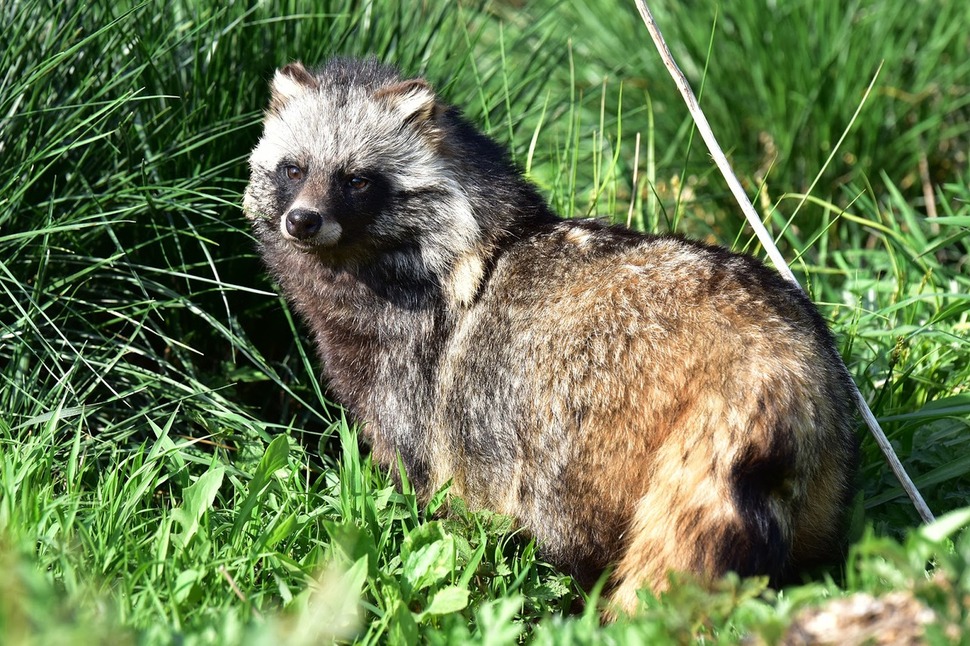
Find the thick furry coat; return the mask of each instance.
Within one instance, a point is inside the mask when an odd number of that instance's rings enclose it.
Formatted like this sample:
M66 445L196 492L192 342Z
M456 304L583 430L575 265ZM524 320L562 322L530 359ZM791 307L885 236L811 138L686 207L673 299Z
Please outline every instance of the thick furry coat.
M473 128L421 79L406 79L377 62L338 59L313 72L296 62L276 72L262 138L251 156L251 180L243 200L266 263L313 334L332 394L356 416L378 462L392 467L400 455L409 478L424 498L451 480L451 491L474 505L510 515L537 539L545 556L588 585L612 564L612 599L619 608L634 610L637 588L665 589L669 569L716 577L730 570L783 580L804 565L837 559L843 546L844 519L856 462L849 380L825 322L804 294L753 258L693 242L557 217L496 144Z

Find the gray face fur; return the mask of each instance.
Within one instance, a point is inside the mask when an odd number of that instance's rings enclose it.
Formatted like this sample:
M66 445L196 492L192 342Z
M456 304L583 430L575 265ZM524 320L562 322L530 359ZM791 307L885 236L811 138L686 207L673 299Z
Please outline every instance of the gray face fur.
M358 264L370 262L374 253L384 253L410 270L418 269L430 276L445 274L457 259L473 250L481 236L467 196L440 146L440 133L434 119L439 108L432 90L421 80L402 81L389 69L370 62L365 68L333 68L328 75L313 76L298 64L277 71L272 83L272 101L261 140L250 157L252 180L243 200L247 217L276 228L281 242L335 264ZM293 225L309 217L317 219L310 228ZM426 217L431 208L436 218Z
M856 453L847 375L826 324L805 295L753 258L674 237L654 237L591 222L559 219L510 163L505 152L439 100L424 80L402 80L394 70L371 61L337 60L313 72L296 63L276 72L263 137L254 151L244 205L267 265L313 335L331 393L359 419L376 461L395 471L399 458L423 500L447 483L472 505L508 514L537 539L546 557L590 586L607 566L614 565L611 599L619 608L634 609L639 586L663 590L670 568L713 578L728 571L770 575L776 583L812 562L837 560L842 547L844 511L851 496Z

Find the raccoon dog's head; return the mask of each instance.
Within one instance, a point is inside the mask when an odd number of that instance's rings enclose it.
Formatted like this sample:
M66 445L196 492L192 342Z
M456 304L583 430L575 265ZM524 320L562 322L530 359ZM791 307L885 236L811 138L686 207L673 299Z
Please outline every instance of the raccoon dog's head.
M449 109L438 101L430 86L422 79L401 79L395 70L371 60L361 61L338 59L313 72L297 62L278 69L271 84L271 101L265 117L263 136L250 157L251 175L243 206L265 251L295 249L334 267L358 267L390 258L431 275L444 274L475 247L480 232L467 196L448 157L445 129Z

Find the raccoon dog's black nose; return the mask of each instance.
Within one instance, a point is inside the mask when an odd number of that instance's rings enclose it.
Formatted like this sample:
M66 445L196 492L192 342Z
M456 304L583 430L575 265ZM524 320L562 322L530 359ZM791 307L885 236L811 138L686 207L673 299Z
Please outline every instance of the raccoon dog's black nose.
M310 238L316 234L321 228L323 221L322 215L317 211L309 209L298 208L290 211L286 214L285 224L287 233L293 237L300 240L305 240Z

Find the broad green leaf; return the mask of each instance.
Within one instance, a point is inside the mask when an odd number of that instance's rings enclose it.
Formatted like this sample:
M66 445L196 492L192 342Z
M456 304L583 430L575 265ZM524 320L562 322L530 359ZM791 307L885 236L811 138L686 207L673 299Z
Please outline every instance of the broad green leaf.
M279 435L268 446L255 471L249 484L247 496L237 513L231 533L232 540L237 537L245 524L249 521L256 506L265 489L271 483L274 472L286 466L289 452L288 441L286 435Z
M172 519L182 527L182 532L174 537L183 550L197 531L203 515L211 507L214 500L222 483L225 470L223 465L213 465L207 472L200 477L196 483L183 490L183 505L172 512Z
M523 629L522 625L513 621L515 615L521 611L523 600L520 596L515 595L501 598L482 605L477 612L478 620L478 628L481 634L481 645L493 646L517 644Z
M455 560L455 552L454 539L448 536L443 539L424 546L411 554L404 563L403 570L404 577L412 592L420 590L439 582L452 573Z
M402 560L408 561L412 553L427 545L437 542L443 539L448 535L441 521L432 521L416 527L409 532L404 541L401 548L401 554Z
M937 543L951 537L959 530L970 525L970 507L966 507L949 513L939 518L934 522L919 529L919 533L925 538L932 542Z
M393 613L390 618L389 635L388 643L397 644L414 644L418 643L418 627L413 614L402 600L398 599L393 606Z
M188 569L181 572L176 578L173 593L175 600L179 603L183 603L189 598L196 586L196 583L201 579L202 574L199 570L193 569Z
M469 592L467 588L456 586L447 586L437 591L433 596L426 610L421 615L422 618L426 615L438 615L451 613L459 611L465 608L468 604Z
M331 625L335 627L336 632L344 633L349 631L359 620L359 611L358 606L367 577L368 569L368 559L366 556L359 559L345 572L335 580L325 579L323 588L318 591L318 599L316 605L324 605L321 609L329 618Z
M293 513L282 519L274 525L270 531L265 543L266 547L272 549L281 541L294 532L300 525L297 520L297 514Z

